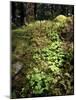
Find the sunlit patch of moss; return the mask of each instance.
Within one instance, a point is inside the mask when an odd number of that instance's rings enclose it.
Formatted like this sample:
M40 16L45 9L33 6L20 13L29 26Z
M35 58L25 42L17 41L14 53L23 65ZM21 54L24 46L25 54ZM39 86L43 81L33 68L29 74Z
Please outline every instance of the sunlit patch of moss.
M67 17L63 15L61 15L57 16L54 20L54 21L59 22L66 22Z

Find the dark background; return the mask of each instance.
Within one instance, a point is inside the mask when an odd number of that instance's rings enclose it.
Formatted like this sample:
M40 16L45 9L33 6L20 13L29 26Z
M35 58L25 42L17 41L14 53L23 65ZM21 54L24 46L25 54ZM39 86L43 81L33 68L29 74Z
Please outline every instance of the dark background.
M12 24L13 22L16 26L20 27L19 26L25 25L23 24L27 25L26 24L36 20L51 20L57 16L57 15L61 15L70 16L74 14L74 6L70 5L72 6L68 5L64 5L52 4L36 3L32 3L20 2L11 2L11 16Z

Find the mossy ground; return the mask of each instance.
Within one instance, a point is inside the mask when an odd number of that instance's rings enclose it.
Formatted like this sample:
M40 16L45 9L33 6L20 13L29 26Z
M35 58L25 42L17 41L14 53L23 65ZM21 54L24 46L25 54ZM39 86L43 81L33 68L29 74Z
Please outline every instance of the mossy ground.
M73 79L73 60L72 62L73 56L73 41L67 40L66 42L65 36L62 40L60 33L61 35L61 31L66 28L67 25L69 29L68 21L70 22L72 21L70 17L69 20L67 17L61 16L63 17L62 19L64 20L60 20L61 17L60 16L58 20L58 17L51 21L49 20L40 21L36 21L31 23L26 26L22 26L21 28L15 29L12 30L12 69L12 78L14 75L15 77L14 78L12 81L12 98L28 97L39 96L52 96L65 95L69 95L73 94L73 86L74 88ZM14 64L19 63L17 62L21 63L23 68L22 69L19 74L15 76L15 75L15 73ZM70 33L69 31L68 33ZM73 34L72 32L71 34ZM67 32L66 33L67 35Z

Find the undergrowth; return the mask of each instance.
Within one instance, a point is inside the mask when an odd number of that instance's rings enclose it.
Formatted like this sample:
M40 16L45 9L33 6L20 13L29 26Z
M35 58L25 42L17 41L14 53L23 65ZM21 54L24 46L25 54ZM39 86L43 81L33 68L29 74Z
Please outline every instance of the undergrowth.
M65 28L65 23L58 22L52 21L37 21L33 23L31 23L28 25L18 29L14 29L12 32L12 65L13 67L13 63L17 63L18 61L22 63L23 63L24 67L22 71L21 72L19 77L13 81L13 84L15 84L16 90L14 87L12 90L12 96L13 98L18 97L24 97L43 96L51 96L56 95L54 96L63 95L69 95L73 94L73 65L71 62L73 58L73 48L70 46L68 46L72 43L64 41L60 39L60 31L64 26ZM62 46L67 43L67 47ZM65 49L66 48L68 49Z

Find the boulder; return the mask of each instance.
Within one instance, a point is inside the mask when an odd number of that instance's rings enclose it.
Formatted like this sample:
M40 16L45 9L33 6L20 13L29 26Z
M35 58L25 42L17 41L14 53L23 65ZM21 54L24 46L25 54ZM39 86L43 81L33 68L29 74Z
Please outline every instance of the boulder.
M63 15L59 15L53 20L56 22L66 22L67 18L67 17Z

